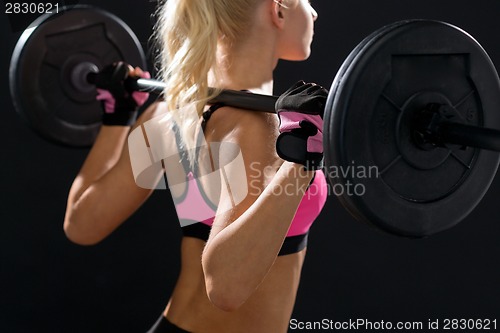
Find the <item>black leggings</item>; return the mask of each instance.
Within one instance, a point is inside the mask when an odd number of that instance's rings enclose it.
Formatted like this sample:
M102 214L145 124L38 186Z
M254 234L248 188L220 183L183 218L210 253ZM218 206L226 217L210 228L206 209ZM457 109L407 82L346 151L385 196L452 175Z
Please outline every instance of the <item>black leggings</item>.
M161 315L157 322L154 325L147 333L189 333L189 332L182 329L170 322L168 320L164 315Z

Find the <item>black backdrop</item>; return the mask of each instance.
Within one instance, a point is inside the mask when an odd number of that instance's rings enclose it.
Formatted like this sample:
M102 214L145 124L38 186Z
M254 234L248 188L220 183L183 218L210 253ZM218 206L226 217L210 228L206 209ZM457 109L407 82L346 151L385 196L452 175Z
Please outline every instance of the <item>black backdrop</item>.
M71 182L86 156L87 150L75 150L53 145L40 139L25 126L15 112L8 91L8 69L11 52L20 34L15 25L27 18L9 16L0 13L1 47L0 104L2 108L0 139L1 154L0 265L0 332L144 332L163 310L177 277L180 233L168 191L159 191L128 221L104 242L92 247L80 247L69 242L61 231L66 198ZM423 240L406 240L374 231L351 218L335 197L330 197L318 221L311 230L309 249L293 317L303 321L366 319L373 321L421 321L450 318L500 319L500 227L498 221L500 182L498 177L481 203L466 220L451 230ZM496 0L384 0L351 0L347 1L315 0L314 4L319 13L312 58L304 63L281 63L276 72L276 92L280 93L299 78L329 86L343 60L362 38L374 30L393 21L410 18L426 18L444 20L459 26L473 35L489 53L494 63L500 65L500 2ZM115 13L131 26L146 48L151 29L151 14L156 4L146 1L79 1L95 5Z

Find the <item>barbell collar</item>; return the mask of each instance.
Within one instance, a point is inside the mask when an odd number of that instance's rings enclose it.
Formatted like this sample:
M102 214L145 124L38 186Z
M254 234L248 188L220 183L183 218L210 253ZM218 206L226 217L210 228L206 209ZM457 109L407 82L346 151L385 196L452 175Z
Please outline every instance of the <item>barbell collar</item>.
M417 113L413 123L413 136L416 144L423 150L429 150L438 147L443 147L449 144L478 148L496 151L500 151L500 131L495 129L481 127L465 124L454 107L448 105L436 103L429 103L424 109Z

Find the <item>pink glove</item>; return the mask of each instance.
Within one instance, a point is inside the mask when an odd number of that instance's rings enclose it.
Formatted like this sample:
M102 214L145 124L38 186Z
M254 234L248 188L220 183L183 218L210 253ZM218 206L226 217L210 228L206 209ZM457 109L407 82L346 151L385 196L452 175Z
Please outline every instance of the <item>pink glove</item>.
M303 133L307 135L307 151L311 153L323 153L323 136L322 132L323 124L323 118L319 115L310 115L293 111L283 110L279 112L280 120L280 125L279 129L280 133L291 132L296 129L302 129L306 131Z
M134 77L151 78L149 72L143 72L138 66L134 69L129 65L123 62L118 62L104 68L98 75L96 81L98 95L96 99L102 102L104 111L103 116L103 124L111 126L130 126L135 122L139 107L143 105L150 96L147 92L130 91L125 87L124 82L129 76Z
M280 157L286 160L304 165L306 169L313 170L322 168L323 152L323 115L328 91L322 87L316 84L299 81L278 98L275 106L280 122L279 130L281 134L279 136L276 143L277 152Z

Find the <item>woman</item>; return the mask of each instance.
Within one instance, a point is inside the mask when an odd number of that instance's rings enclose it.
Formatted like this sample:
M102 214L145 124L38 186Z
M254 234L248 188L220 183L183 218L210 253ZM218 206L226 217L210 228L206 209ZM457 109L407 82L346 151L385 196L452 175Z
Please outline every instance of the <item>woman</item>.
M235 201L230 189L221 183L217 196L203 195L207 205L214 208L214 217L183 227L184 235L181 245L181 270L177 283L163 315L149 332L286 332L294 303L306 250L308 229L322 208L326 196L324 175L317 170L321 154L321 117L326 91L318 86L299 83L284 94L276 104L279 116L217 105L207 110L206 105L216 92L208 91L208 86L222 89L247 90L255 93L272 94L273 71L279 59L303 60L309 57L316 13L307 0L168 0L161 9L157 35L161 37L163 77L167 85L165 102L156 103L141 115L135 127L167 111L180 121L164 127L179 134L186 149L203 134L209 148L214 143L230 143L240 149L249 192L241 200ZM134 182L126 139L134 116L134 108L144 101L136 94L129 95L118 86L111 84L110 94L100 93L107 107L101 131L70 191L64 226L67 236L78 244L94 244L106 237L140 206L152 190L138 188ZM213 170L224 169L221 180L227 175L239 172L233 164L224 164L225 145L221 144L216 154L210 149L189 155L189 166L183 166L186 177L186 192L209 193L204 182L193 183L193 171L207 155ZM195 117L183 112L185 105L196 104ZM289 142L304 144L305 154L290 148ZM204 133L195 130L192 124L201 124ZM136 68L129 74L141 76L142 72Z

